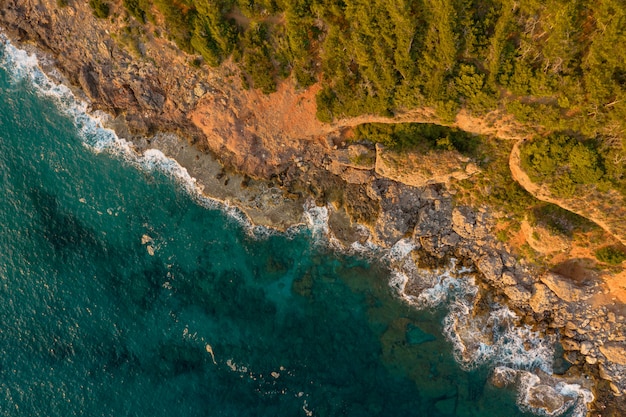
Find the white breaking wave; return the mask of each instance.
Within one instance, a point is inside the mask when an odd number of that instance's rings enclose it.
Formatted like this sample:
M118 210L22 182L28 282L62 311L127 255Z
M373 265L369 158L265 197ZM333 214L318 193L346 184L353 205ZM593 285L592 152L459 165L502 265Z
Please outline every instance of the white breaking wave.
M515 369L532 370L539 369L548 374L552 373L552 363L554 355L554 340L541 336L526 326L521 326L517 321L517 316L506 306L496 306L486 315L476 315L471 307L467 303L456 301L450 305L450 311L444 320L444 334L453 344L453 350L455 357L464 367L471 369L484 364L489 364L493 366L507 366Z
M587 406L594 398L591 392L577 384L569 384L551 377L556 338L534 332L529 326L521 324L517 315L507 307L494 303L490 305L488 311L477 311L475 305L479 289L470 268L457 268L454 259L446 270L429 270L419 269L411 257L406 242L402 244L388 255L395 267L389 282L390 287L409 303L420 309L442 307L448 310L443 322L445 336L452 344L454 357L464 369L470 370L480 366L488 366L494 369L494 374L503 374L505 379L518 381L518 403L520 408L540 415L559 416L565 413L572 417L584 417L587 413ZM550 412L536 404L535 399L553 395L560 406ZM544 382L536 373L544 374L550 379ZM420 289L416 295L415 286Z
M518 403L521 409L545 416L559 416L567 412L569 417L585 417L587 414L587 405L594 400L593 394L588 390L583 388L578 384L570 384L560 381L552 385L548 385L536 375L527 371L522 371L517 374L519 381L519 388ZM546 403L552 405L548 409L538 406Z
M378 252L382 249L373 243L369 239L363 243L357 241L352 243L349 249L353 253L363 255L367 255ZM365 229L364 225L362 229Z
M518 373L520 381L519 403L521 407L539 414L555 416L568 411L575 417L583 417L586 413L586 405L593 400L593 394L575 384L558 383L550 388L559 394L572 399L559 409L550 414L528 405L530 394L539 384L540 379L530 371L537 368L549 374L552 370L553 346L554 340L541 338L527 327L520 326L514 313L506 307L494 305L488 315L479 316L475 313L473 305L478 289L468 269L456 269L454 264L444 271L431 271L419 270L409 255L416 247L409 239L402 239L387 252L386 259L395 266L388 284L408 302L419 308L431 308L447 305L449 312L444 321L444 334L452 343L456 359L466 370L487 364L496 367L496 371ZM160 150L150 149L139 155L127 141L118 137L113 130L103 127L108 115L99 113L89 114L89 107L87 103L76 98L70 89L64 85L55 83L40 69L37 57L13 46L5 35L0 32L0 63L16 81L24 80L30 83L39 95L55 100L58 109L72 119L85 146L96 153L106 152L121 158L130 164L148 171L157 170L169 175L203 206L213 209L220 209L235 219L255 237L262 238L273 234L270 229L253 226L242 211L223 202L204 196L195 179L173 159L166 157ZM317 242L327 239L329 235L329 208L316 206L312 200L305 204L304 221ZM417 276L428 284L417 296L405 294L406 285ZM354 243L350 249L357 253L365 254L379 252L381 248L368 241L364 244ZM294 227L288 232L297 231L299 227Z
M141 155L133 149L132 144L117 136L115 132L103 125L111 118L108 114L98 111L90 112L88 103L77 98L67 86L54 82L41 70L38 58L34 55L15 47L5 35L0 32L0 65L6 68L14 81L27 81L39 95L52 100L57 104L57 109L71 118L84 145L95 153L105 152L120 158L129 164L146 171L157 170L170 176L191 196L200 204L208 208L221 210L239 223L252 236L259 239L267 238L277 232L269 228L253 225L244 212L237 207L205 196L195 178L191 177L186 169L157 149L148 149ZM328 207L317 207L313 201L309 201L305 204L304 223L310 229L315 240L321 243L328 235ZM302 225L295 225L287 230L286 237L292 237L300 231Z
M429 270L419 269L408 255L403 261L395 259L400 268L394 271L389 285L411 304L421 309L445 306L448 312L443 321L443 333L452 344L455 358L465 369L473 369L481 365L504 366L526 370L540 369L544 372L551 373L554 354L554 338L542 337L527 326L521 325L516 314L506 306L492 304L488 312L477 312L474 306L477 299L478 289L472 271L466 268L457 268L454 259L446 270ZM410 295L406 294L407 285L417 281L420 285L419 294L412 290Z
M412 239L405 238L401 239L393 245L386 256L390 261L398 261L403 259L407 257L416 247L416 245Z
M314 239L319 240L326 238L329 233L329 211L327 207L323 207L317 206L313 200L308 200L304 206L304 219L308 227L311 231Z
M404 294L406 286L410 278L405 274L399 271L393 270L389 279L389 286L398 294ZM407 301L412 302L415 300L411 297L405 295L404 297Z
M123 139L118 137L112 129L104 127L104 123L111 117L107 114L99 111L89 113L89 104L78 99L68 87L54 82L40 69L38 57L15 47L4 34L0 33L0 66L5 67L14 81L27 81L40 96L53 100L57 105L58 110L69 117L73 121L79 136L85 146L96 154L105 152L120 158L130 165L146 171L159 171L169 176L202 206L212 209L218 209L227 214L239 223L252 234L260 237L268 233L265 228L253 226L245 214L239 209L224 202L212 199L203 194L195 178L191 177L186 169L157 149L148 149L141 155L135 151L130 143Z

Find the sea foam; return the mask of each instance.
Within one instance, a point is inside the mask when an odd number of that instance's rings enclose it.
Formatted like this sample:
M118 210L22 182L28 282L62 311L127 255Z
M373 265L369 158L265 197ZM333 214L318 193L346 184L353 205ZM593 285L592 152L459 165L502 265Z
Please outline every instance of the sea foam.
M408 302L419 308L433 308L445 305L449 309L444 321L444 334L452 344L456 360L467 370L483 365L492 366L499 372L506 369L519 375L519 401L521 407L539 414L547 414L528 405L531 389L539 384L539 378L531 370L540 369L548 374L552 372L553 340L542 338L536 333L518 323L514 312L503 306L493 305L489 314L478 317L473 305L478 290L470 270L458 268L453 264L444 270L430 271L418 269L410 255L415 247L409 239L400 241L388 251L386 258L394 267L389 282L391 287ZM155 149L146 150L142 155L138 154L129 143L104 126L108 115L96 112L90 114L88 103L78 99L68 87L53 81L41 70L37 57L13 46L6 36L0 32L0 65L6 68L14 81L28 81L37 93L54 101L60 111L69 116L74 123L85 146L96 153L105 152L116 156L137 167L148 171L157 170L170 176L204 207L223 210L258 238L272 234L267 228L253 226L241 210L203 195L195 179L174 160ZM574 417L583 417L586 412L586 405L593 400L593 394L577 385L559 382L553 388L557 393L573 399L560 409L548 415L554 416L569 411ZM318 207L311 201L305 205L304 219L315 240L323 240L329 236L328 217L328 207ZM407 295L405 291L407 283L417 275L428 285L417 295ZM361 254L379 252L380 248L368 241L364 244L355 242L350 249Z
M447 313L443 321L443 332L452 345L453 353L457 362L468 371L484 365L509 379L516 379L518 390L518 403L520 408L540 415L559 416L565 414L575 417L582 417L586 415L588 404L593 401L593 393L577 384L569 384L552 376L555 336L543 335L522 324L514 311L497 303L491 303L486 311L478 310L475 305L478 298L479 289L475 281L473 269L457 266L455 259L446 268L431 270L419 269L410 254L410 245L403 243L397 249L391 250L388 256L395 268L389 282L390 287L409 303L419 309L432 308L447 308ZM549 413L543 408L534 406L530 393L542 389L563 400L563 406Z
M186 169L157 149L149 149L139 154L128 141L121 138L112 130L103 126L111 116L99 111L90 112L89 104L77 98L68 86L54 82L42 71L38 58L34 55L15 47L4 34L0 32L0 65L8 70L9 75L14 82L24 81L30 84L37 94L55 102L57 109L72 120L84 145L94 153L107 153L123 160L130 165L146 171L159 171L169 176L193 198L204 207L222 211L239 223L250 233L260 237L269 233L265 228L253 226L247 217L240 209L225 202L205 196L195 178L191 177Z
M314 239L318 240L321 239L325 239L329 233L329 211L327 207L323 206L317 206L313 200L307 200L304 205L304 218L308 227L311 231Z
M566 413L571 417L586 417L588 408L587 405L593 401L594 397L591 391L583 388L578 384L571 384L561 381L554 381L549 385L538 376L532 373L525 371L518 371L517 376L519 380L519 388L518 403L521 409L545 416L560 416ZM549 410L542 407L538 407L538 404L549 402L550 398L558 400L553 402L553 407ZM563 402L560 405L559 400Z

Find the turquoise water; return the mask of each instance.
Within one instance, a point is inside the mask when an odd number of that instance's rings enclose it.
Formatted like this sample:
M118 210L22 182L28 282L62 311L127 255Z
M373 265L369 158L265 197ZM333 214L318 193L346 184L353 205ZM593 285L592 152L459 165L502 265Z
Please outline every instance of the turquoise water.
M288 236L252 237L247 229L223 211L200 204L170 173L142 167L111 152L95 152L83 143L98 143L97 130L90 133L59 109L58 99L41 96L29 82L13 78L8 71L0 68L0 172L4 197L0 201L0 416L523 416L515 404L515 392L495 389L488 384L488 368L464 373L452 359L452 347L441 335L443 311L417 312L390 294L385 266L357 257L337 254L316 243L306 229Z

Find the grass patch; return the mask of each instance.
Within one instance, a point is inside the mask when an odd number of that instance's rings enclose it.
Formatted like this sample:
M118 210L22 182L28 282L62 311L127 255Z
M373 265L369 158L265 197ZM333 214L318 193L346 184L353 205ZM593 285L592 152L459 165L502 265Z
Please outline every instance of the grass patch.
M612 265L618 265L626 260L626 254L623 249L618 248L614 246L606 246L595 251L595 255L597 259L601 262L606 263Z
M585 232L599 229L599 226L585 218L562 208L556 205L548 203L541 203L528 212L528 221L533 226L540 225L546 228L550 233L570 237L572 237L574 232L578 231Z

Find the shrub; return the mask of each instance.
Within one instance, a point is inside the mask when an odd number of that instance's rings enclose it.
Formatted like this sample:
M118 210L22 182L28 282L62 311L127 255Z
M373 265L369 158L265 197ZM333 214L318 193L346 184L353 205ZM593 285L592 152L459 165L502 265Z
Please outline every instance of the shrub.
M271 52L268 40L268 29L266 24L253 24L248 30L243 37L242 42L244 51L242 60L243 68L249 79L253 87L260 89L263 93L268 94L276 91L276 84L275 77L276 71L271 58Z
M123 0L123 4L130 14L135 17L138 21L142 23L146 23L146 13L145 8L150 5L144 5L145 1L139 0Z
M89 0L89 6L92 8L94 16L98 18L107 18L109 15L109 5L101 0Z
M468 155L474 155L480 142L480 138L458 129L427 123L410 123L388 124L373 123L360 125L355 128L355 139L384 144L386 146L399 150L406 150L411 149L420 151L437 150L455 150Z
M595 253L596 257L599 261L613 265L617 265L623 262L626 258L626 253L622 250L611 246L607 246L599 249Z
M188 53L195 52L191 45L192 30L193 30L192 22L196 12L192 9L188 10L182 6L179 6L175 3L168 0L154 0L154 5L162 14L165 20L167 32L170 40L174 41L180 49Z
M606 188L605 174L603 161L591 141L582 142L565 134L554 134L549 136L536 139L521 148L522 166L533 181L548 183L552 192L561 197L569 197L576 193L576 185L590 184Z

